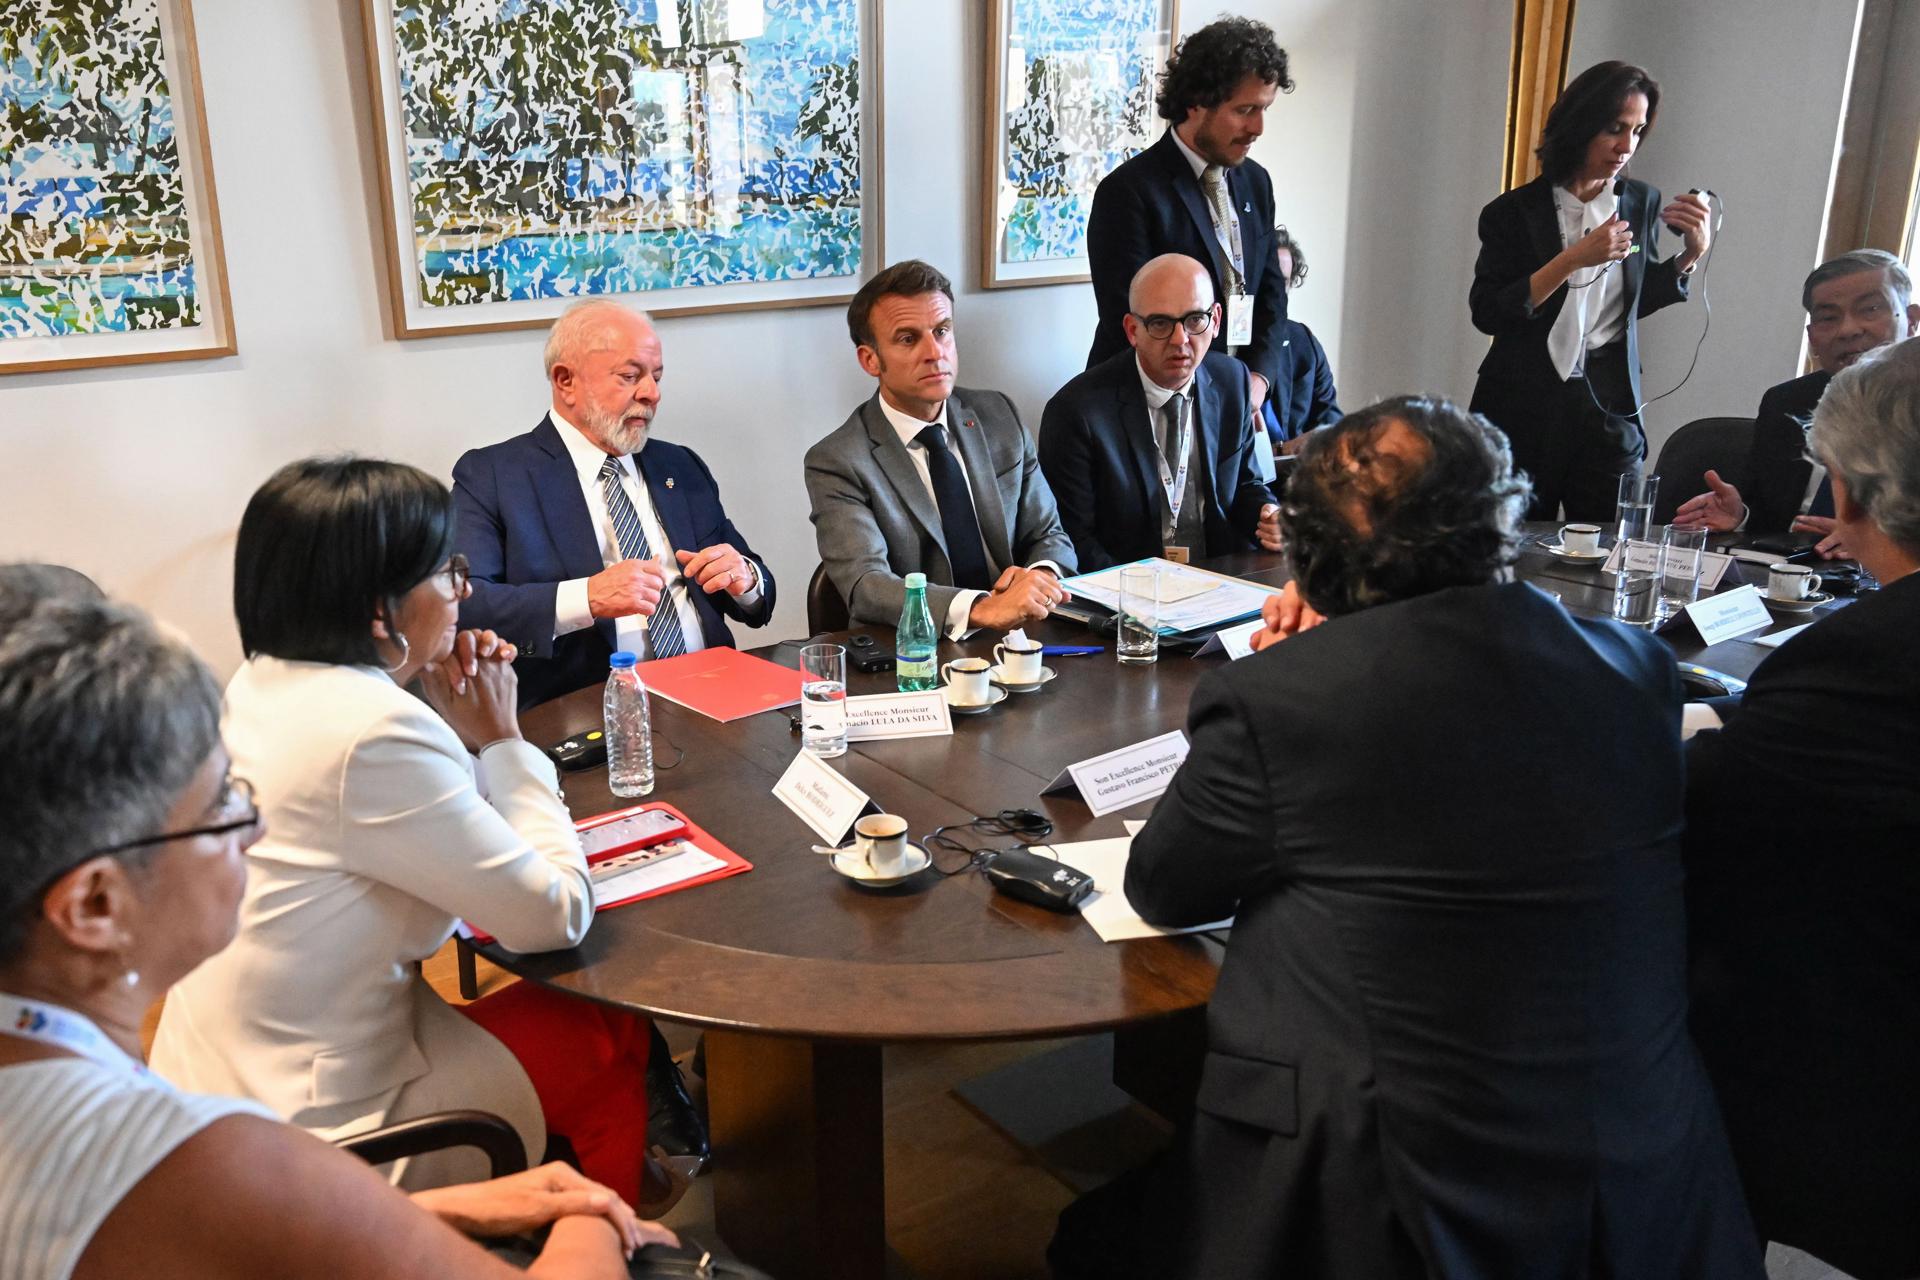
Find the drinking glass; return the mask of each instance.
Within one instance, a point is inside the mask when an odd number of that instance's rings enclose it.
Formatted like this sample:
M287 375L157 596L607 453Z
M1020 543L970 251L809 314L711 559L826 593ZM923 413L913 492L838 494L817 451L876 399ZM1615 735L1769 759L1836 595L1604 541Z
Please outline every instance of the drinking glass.
M1636 471L1621 474L1619 480L1617 510L1617 540L1622 543L1630 541L1648 541L1651 533L1651 513L1654 506L1659 479L1658 475L1644 475Z
M1613 618L1631 626L1651 628L1658 622L1661 594L1661 575L1656 567L1630 564L1624 547L1616 575L1612 612Z
M804 646L800 651L800 669L802 673L802 743L804 752L820 757L838 757L847 750L846 678L845 673L846 648L837 644L823 643Z
M1120 570L1120 608L1117 618L1116 654L1121 664L1149 664L1156 661L1158 651L1159 571L1151 565L1132 565Z
M1708 531L1704 527L1686 528L1670 525L1664 528L1660 550L1660 596L1659 613L1662 620L1672 617L1693 603L1697 599Z

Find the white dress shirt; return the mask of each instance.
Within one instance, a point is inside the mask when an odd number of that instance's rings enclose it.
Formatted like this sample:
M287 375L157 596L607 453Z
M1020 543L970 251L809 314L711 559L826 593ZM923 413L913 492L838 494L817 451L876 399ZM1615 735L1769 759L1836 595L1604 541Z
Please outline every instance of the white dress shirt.
M1584 354L1620 340L1626 329L1625 260L1575 271L1567 283L1567 295L1548 336L1548 351L1558 376L1565 381L1584 369ZM1563 244L1569 247L1617 213L1618 199L1610 182L1593 200L1584 202L1561 185L1552 187Z
M1161 386L1148 375L1136 356L1136 366L1147 405L1149 434L1158 447L1163 407L1176 393L1184 396L1182 419L1176 426L1175 439L1183 434L1187 437L1187 459L1190 465L1197 462L1200 434L1195 414L1192 374L1181 386L1169 389ZM1179 473L1181 460L1165 457L1163 452L1163 459L1170 473ZM1166 501L1163 515L1169 527L1166 531L1170 537L1172 531L1171 501Z
M685 578L645 483L630 456L615 456L622 484L639 517L648 544L668 577L662 603L670 593L688 653L705 648L702 625L690 594L701 587ZM607 454L555 409L549 412L574 464L586 506L595 528L605 568L627 558L621 551L599 479ZM558 583L555 600L555 638L593 626L586 578ZM617 647L638 653L647 628L647 619L637 614L615 619ZM757 604L762 588L758 567L745 557L754 584L736 599L744 608Z

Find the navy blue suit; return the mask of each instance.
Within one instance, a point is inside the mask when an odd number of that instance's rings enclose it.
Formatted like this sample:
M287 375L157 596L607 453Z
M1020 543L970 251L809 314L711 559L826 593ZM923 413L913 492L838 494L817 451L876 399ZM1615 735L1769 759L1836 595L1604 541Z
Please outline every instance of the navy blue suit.
M1285 358L1285 376L1274 384L1270 401L1279 429L1274 438L1275 443L1293 439L1315 429L1339 421L1343 414L1339 407L1331 365L1319 340L1305 324L1289 319L1283 324L1281 344Z
M1153 428L1134 353L1130 347L1071 379L1047 404L1038 436L1038 458L1083 573L1161 554L1162 490ZM1231 358L1211 351L1196 370L1191 388L1197 413L1201 491L1205 496L1205 547L1195 553L1210 556L1251 548L1261 506L1275 500L1255 470L1246 371Z
M571 457L550 416L529 433L464 454L453 469L457 549L470 560L473 592L460 609L460 626L491 628L518 647L517 670L522 708L604 681L615 638L614 621L600 618L590 627L554 638L557 584L593 575L605 568L596 531ZM697 551L724 541L755 562L763 584L761 599L748 611L727 593L690 589L706 647L734 645L724 614L750 626L766 625L776 604L774 577L726 516L711 471L692 449L655 437L634 458L668 538L675 550Z
M1087 226L1089 260L1099 319L1088 361L1090 367L1129 347L1122 325L1132 277L1154 256L1180 252L1208 266L1224 325L1229 276L1226 256L1215 233L1204 190L1169 130L1159 141L1113 170L1097 187ZM1274 386L1287 376L1281 329L1287 315L1286 285L1279 271L1272 181L1262 166L1248 159L1225 171L1228 192L1241 229L1246 292L1253 298L1252 341L1236 357Z
M1806 425L1832 377L1828 371L1819 370L1770 388L1764 395L1758 411L1747 470L1745 498L1751 511L1746 528L1751 533L1770 534L1785 533L1799 512L1811 476L1812 462L1806 457ZM1832 517L1833 508L1830 483L1824 478L1810 509L1812 514Z

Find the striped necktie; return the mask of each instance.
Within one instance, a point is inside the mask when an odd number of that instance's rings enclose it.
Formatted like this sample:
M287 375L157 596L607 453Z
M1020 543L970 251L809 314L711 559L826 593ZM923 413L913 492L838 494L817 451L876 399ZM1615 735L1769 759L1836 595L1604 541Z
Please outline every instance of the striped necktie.
M613 524L618 548L624 558L646 560L654 557L638 513L622 482L622 469L614 458L609 456L603 462L598 476L607 508ZM662 593L649 625L652 653L641 657L664 658L679 655L687 651L671 583ZM674 571L663 564L670 576Z

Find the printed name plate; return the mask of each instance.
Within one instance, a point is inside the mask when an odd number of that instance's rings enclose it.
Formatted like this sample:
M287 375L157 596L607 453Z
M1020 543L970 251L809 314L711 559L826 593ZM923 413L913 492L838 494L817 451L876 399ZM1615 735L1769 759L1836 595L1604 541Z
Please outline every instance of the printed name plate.
M1165 791L1190 749L1183 731L1175 731L1067 766L1040 794L1056 794L1077 790L1096 817L1157 797Z
M953 732L950 712L943 692L937 689L929 691L855 696L846 699L848 741L861 741L949 735Z
M818 758L801 751L773 787L773 794L806 823L827 843L840 844L855 821L873 806L868 796L848 780Z
M1710 645L1771 626L1772 619L1758 591L1750 584L1696 602L1686 607L1685 614L1699 632L1705 644Z

